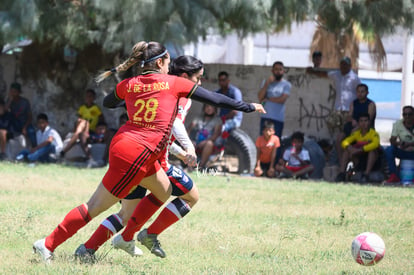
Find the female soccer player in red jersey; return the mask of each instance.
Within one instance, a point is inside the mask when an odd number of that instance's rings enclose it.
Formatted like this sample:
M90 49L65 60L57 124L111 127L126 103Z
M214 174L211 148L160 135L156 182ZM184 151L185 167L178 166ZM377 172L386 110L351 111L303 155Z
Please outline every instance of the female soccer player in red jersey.
M190 97L196 100L217 106L247 112L265 112L261 104L253 103L238 102L207 90L186 79L177 76L167 75L170 58L166 48L157 42L148 42L143 41L137 43L133 48L132 54L126 61L115 68L102 74L98 80L102 80L115 72L126 70L137 62L143 70L142 74L122 81L118 84L115 91L104 98L104 106L110 108L116 107L124 99L130 120L118 130L110 145L109 168L102 180L88 202L72 209L50 235L35 242L32 249L40 255L44 261L49 262L53 257L54 250L62 243L72 236L92 219L126 196L139 184L152 192L143 198L136 207L118 243L124 242L124 247L134 245L133 236L142 226L163 204L171 194L172 189L165 171L160 166L158 160L165 153L165 149L177 111L178 100L182 97Z
M142 231L138 235L140 242L148 248L154 255L164 258L166 255L159 243L157 236L167 228L189 213L197 202L199 197L198 189L190 177L180 168L172 165L168 163L168 154L169 152L178 157L191 166L195 166L197 157L194 146L188 135L184 125L185 118L191 105L191 99L187 98L180 98L178 106L178 113L174 121L172 131L173 135L169 142L170 146L168 152L164 155L160 161L162 167L166 173L172 185L172 195L178 197L173 200L162 210L160 214L148 228ZM127 222L139 201L145 196L146 190L139 186L125 198L121 202L121 207L120 211L107 217L99 226L86 243L80 245L75 252L75 256L82 262L92 263L96 261L95 253L101 245L122 229ZM169 74L183 77L190 80L201 86L201 78L204 72L203 63L199 60L191 56L180 56L171 61L169 70ZM122 248L128 253L133 256L137 256L142 255L142 251L134 245ZM175 138L185 150L174 142ZM116 249L116 239L114 239L114 245Z

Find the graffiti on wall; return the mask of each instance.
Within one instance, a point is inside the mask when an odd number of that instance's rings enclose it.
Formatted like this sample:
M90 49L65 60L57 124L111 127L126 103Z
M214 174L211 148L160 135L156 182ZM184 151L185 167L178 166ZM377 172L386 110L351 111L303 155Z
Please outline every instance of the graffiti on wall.
M255 72L253 67L249 66L238 66L236 69L235 76L238 78L245 80L249 78L249 75L254 75Z
M333 86L329 85L327 100L326 104L314 102L305 101L303 97L298 97L299 103L299 115L298 120L300 128L309 128L314 125L316 131L320 131L326 127L331 134L334 130L330 123L332 115L334 104L336 92Z
M312 135L318 137L324 137L331 136L336 129L337 123L332 121L336 91L334 86L330 80L318 78L309 75L302 70L295 70L286 78L292 83L292 93L288 103L289 107L286 116L287 124L293 129L299 129L309 135Z
M291 83L293 87L296 87L300 89L300 88L309 87L310 84L312 80L307 74L301 73L299 74L293 75L289 75L287 76L287 80Z
M326 78L321 78L307 74L305 68L286 68L285 77L292 85L291 93L286 103L286 109L283 135L287 136L298 130L318 138L327 138L332 136L333 130L329 122L333 112L336 93L335 88L331 80ZM257 94L261 86L271 73L271 66L265 66L225 65L223 64L208 64L205 69L210 77L209 81L203 82L203 86L211 90L215 90L219 87L216 78L217 73L221 71L227 71L230 76L231 83L239 88L243 94L243 100L250 102L258 102ZM254 140L260 133L259 125L260 115L249 115L247 114L243 116L242 129L248 133ZM187 120L198 113L197 111L191 112L190 116ZM215 75L214 79L210 78Z

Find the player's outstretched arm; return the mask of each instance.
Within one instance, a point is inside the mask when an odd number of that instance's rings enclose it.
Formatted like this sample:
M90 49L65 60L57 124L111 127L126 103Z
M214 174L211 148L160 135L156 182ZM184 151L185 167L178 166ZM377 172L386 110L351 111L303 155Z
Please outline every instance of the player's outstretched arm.
M266 113L262 105L257 103L247 103L243 101L236 101L229 97L221 94L212 92L202 87L198 86L194 92L191 96L192 99L208 104L223 108L231 109L245 112L247 113L256 111L262 113Z

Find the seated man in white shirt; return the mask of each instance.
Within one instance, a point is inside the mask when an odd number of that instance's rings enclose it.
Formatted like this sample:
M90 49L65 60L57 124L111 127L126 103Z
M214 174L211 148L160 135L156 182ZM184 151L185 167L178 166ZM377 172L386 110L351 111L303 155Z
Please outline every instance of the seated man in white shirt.
M49 126L47 114L42 113L37 116L37 125L38 129L36 133L37 146L30 149L24 149L16 156L16 160L19 161L26 160L30 162L34 162L38 161L43 162L50 162L51 160L49 156L52 154L58 155L63 147L63 143L61 138L57 131Z

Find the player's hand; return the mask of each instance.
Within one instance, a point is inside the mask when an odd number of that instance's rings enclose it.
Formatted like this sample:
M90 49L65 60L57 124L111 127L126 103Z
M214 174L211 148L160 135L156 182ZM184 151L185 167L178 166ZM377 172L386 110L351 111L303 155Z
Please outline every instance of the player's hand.
M252 103L255 108L255 111L261 113L266 113L266 112L262 104L256 103Z
M185 164L191 167L195 167L197 164L197 156L195 152L193 151L188 151L186 155L183 161L184 161Z

